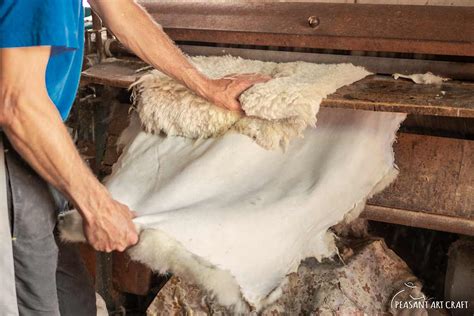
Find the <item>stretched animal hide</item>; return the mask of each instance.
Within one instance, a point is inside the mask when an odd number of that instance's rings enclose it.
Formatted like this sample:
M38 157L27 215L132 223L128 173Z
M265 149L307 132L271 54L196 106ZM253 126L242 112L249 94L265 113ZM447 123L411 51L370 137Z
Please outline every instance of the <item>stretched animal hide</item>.
M292 140L285 151L264 149L250 138L232 130L219 137L197 140L184 137L148 133L141 130L141 124L148 125L141 110L141 122L131 125L127 133L125 149L106 184L112 195L138 213L135 223L141 232L139 243L128 251L131 257L162 273L171 272L210 291L221 305L233 306L235 312L247 312L249 308L258 310L278 297L278 289L285 276L296 271L301 261L309 257L320 259L334 255L337 251L329 228L346 218L357 216L368 197L384 188L396 175L392 146L400 122L405 118L404 114L334 109L324 109L319 112L317 128L306 128L302 137ZM84 240L80 218L77 213L71 212L61 223L62 237L67 240ZM175 123L182 127L195 124L190 109L198 103L196 96L187 95L175 111L189 114L177 115ZM334 86L332 81L350 83L339 78L347 76L344 71L337 73L334 69L349 69L344 66L334 68L323 66L314 76L324 78L320 86ZM267 104L265 98L272 98L272 92L262 88L262 97L246 105L257 112L258 101L270 108L281 108L292 99L278 98ZM141 95L155 91L156 95L165 95L170 86L154 86L141 91ZM249 72L254 62L236 59L242 66L242 71ZM158 122L158 112L150 112L149 122ZM209 58L208 62L219 68L218 58ZM208 118L211 126L219 126L215 118ZM166 113L166 104L159 104L158 108ZM285 86L292 91L292 81L286 82ZM321 97L313 97L314 104L319 104ZM170 89L174 92L178 85L174 83ZM282 119L276 113L274 119Z
M363 68L348 64L325 65L302 62L281 63L265 62L225 56L227 57L194 57L190 59L199 70L211 78L218 78L237 73L259 73L271 76L274 79L267 83L254 85L240 96L240 101L247 116L220 108L201 98L195 96L193 92L156 70L142 78L134 84L134 102L145 130L154 133L163 132L170 136L182 136L195 139L220 136L231 129L248 136L267 149L286 147L290 140L301 135L308 126L315 126L317 113L322 99L340 87L361 79L370 74Z

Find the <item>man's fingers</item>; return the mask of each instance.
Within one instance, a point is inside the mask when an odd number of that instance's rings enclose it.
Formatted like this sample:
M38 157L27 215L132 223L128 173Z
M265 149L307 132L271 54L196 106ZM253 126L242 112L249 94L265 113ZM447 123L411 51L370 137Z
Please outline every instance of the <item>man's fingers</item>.
M115 250L120 252L124 252L125 251L129 248L132 247L137 244L139 239L137 234L134 231L133 233L129 233L128 236L126 243L116 247Z
M103 247L105 246L99 247L94 247L95 250L108 253L115 251L123 252L124 251L130 247L134 246L138 241L138 237L134 236L130 236L127 241L122 243L113 244Z
M272 78L268 76L255 75L249 78L245 78L244 80L240 80L238 83L239 86L242 90L242 92L246 90L252 86L259 83L263 83L268 81L272 79Z
M233 80L237 77L241 75L234 73L226 75L225 76L221 78L223 79Z
M246 74L238 75L234 76L234 79L244 79L255 82L265 82L272 79L272 77L268 75L262 74L255 73L251 74Z
M233 111L237 111L241 112L242 111L241 106L238 100L234 99L226 106L229 110Z
M235 99L225 106L230 110L235 111L239 111L243 116L245 113L242 109L241 105L238 99L241 94L248 89L254 85L258 83L263 83L273 79L269 76L257 74L244 74L233 77L233 79L236 84L234 92L236 90Z
M224 79L243 82L260 83L268 81L272 79L272 77L268 75L261 74L255 73L250 73L248 74L231 74L224 77L222 78Z
M138 243L139 238L137 233L135 232L130 236L129 241L130 241L129 245L134 245Z
M255 78L253 78L254 85L256 83L262 83L267 82L273 78L270 76L266 76L266 75L264 76L258 76Z
M214 84L211 90L215 89L215 93L209 93L207 99L216 105L225 109L238 112L242 115L246 115L245 114L238 99L243 92L255 84L267 82L273 78L271 76L267 75L252 73L246 74L230 74L222 78L213 80Z
M97 251L100 251L109 253L113 251L117 251L122 252L131 247L137 244L138 240L138 237L136 233L129 233L127 237L121 242L114 241L110 241L109 245L104 246L100 246L98 245L94 247Z

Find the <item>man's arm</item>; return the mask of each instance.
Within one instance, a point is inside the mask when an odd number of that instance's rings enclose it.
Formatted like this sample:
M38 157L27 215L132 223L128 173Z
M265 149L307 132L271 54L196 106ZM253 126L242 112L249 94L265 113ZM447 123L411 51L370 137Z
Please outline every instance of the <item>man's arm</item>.
M121 42L143 60L168 75L174 78L185 85L197 94L219 106L232 110L240 110L240 105L237 99L241 93L254 84L267 81L270 77L254 74L238 75L215 80L210 79L200 73L174 44L157 23L153 21L146 11L132 0L116 0L112 1L102 0L88 0L92 7Z
M15 149L42 177L66 195L82 215L84 222L84 232L88 241L96 250L105 251L117 250L122 251L127 247L136 243L138 238L135 228L131 220L132 214L127 207L112 199L105 187L97 180L81 158L61 119L59 113L47 94L45 79L45 72L51 50L49 46L0 49L0 125Z

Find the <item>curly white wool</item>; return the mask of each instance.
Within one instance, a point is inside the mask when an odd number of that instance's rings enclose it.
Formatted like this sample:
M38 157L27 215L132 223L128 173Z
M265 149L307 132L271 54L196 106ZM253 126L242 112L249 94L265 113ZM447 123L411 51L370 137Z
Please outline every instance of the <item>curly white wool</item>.
M148 74L132 85L134 89L134 102L145 130L152 133L163 132L168 135L185 137L195 139L219 136L230 130L249 136L265 149L285 148L292 139L301 135L307 126L314 126L321 101L329 94L335 92L337 88L361 79L370 74L363 68L348 64L327 65L302 62L280 63L257 61L228 56L222 57L201 57L190 57L191 62L201 71L211 78L218 78L237 73L258 73L270 75L273 79L268 82L254 85L239 97L246 116L217 107L165 75L155 70Z

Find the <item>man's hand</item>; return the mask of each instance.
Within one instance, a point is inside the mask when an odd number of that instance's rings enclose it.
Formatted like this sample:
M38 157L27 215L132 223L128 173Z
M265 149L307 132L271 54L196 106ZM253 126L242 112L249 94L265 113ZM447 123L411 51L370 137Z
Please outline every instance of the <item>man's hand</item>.
M110 198L101 208L100 210L92 219L83 221L83 227L85 236L90 245L96 250L101 251L110 252L114 250L123 251L138 242L138 236L134 225L132 221L133 214L126 205L124 205Z
M105 24L121 42L143 60L186 86L202 97L219 106L231 110L242 110L237 98L240 94L254 84L269 81L269 77L256 74L237 75L215 80L211 80L202 74L191 64L183 53L179 50L156 22L135 1L125 0L106 1L94 0L88 0L95 12L101 17Z
M236 111L241 111L241 105L238 100L239 96L246 90L255 84L262 83L269 81L272 77L259 74L241 74L239 75L230 75L221 79L211 80L207 91L203 92L205 98L216 105L229 110Z
M45 73L51 50L50 46L27 47L0 49L0 125L15 149L43 178L65 194L78 210L83 218L85 233L90 243L98 250L123 250L137 242L137 235L134 225L131 220L133 216L127 207L113 200L107 190L96 178L81 158L55 106L51 101L46 90Z

